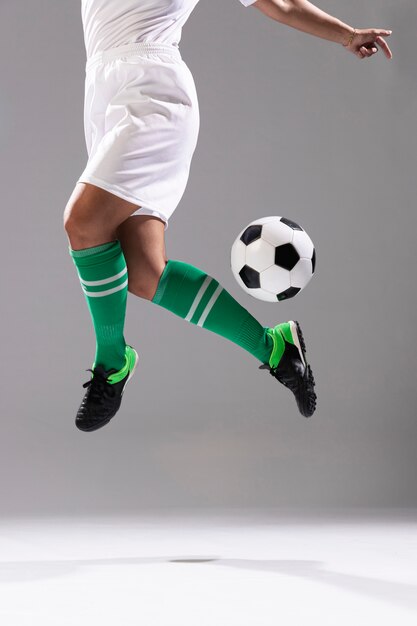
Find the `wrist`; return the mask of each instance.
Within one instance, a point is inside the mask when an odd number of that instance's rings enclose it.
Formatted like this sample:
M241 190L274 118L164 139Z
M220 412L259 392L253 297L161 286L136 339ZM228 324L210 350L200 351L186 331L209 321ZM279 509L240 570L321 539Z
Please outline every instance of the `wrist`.
M339 43L340 43L345 47L349 46L352 42L354 37L357 32L357 29L353 27L345 25L342 25L342 29Z

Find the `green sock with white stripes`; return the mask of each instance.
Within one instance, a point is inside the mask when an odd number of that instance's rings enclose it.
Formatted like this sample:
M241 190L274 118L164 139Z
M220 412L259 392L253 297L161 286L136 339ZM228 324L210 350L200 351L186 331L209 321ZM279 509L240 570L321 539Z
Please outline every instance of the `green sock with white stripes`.
M183 262L175 260L169 260L160 278L157 289L152 302L161 306L190 322L224 337L237 344L252 354L263 363L267 363L272 352L273 346L273 339L267 332L267 327L264 327L214 279L198 268Z
M125 259L119 240L97 246L74 251L69 247L70 254L77 269L82 288L85 295L92 319L96 336L96 350L94 366L100 364L107 370L111 368L120 369L125 365L125 348L126 344L123 333L125 319L127 296L127 268Z

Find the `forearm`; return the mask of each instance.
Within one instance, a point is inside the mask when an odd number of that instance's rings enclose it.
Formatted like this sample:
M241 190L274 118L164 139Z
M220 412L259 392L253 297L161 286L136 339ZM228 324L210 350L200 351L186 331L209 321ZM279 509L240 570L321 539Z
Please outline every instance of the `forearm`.
M347 43L352 32L353 28L337 18L326 13L307 0L258 0L255 6L268 17L287 25L307 33L324 39L343 44Z

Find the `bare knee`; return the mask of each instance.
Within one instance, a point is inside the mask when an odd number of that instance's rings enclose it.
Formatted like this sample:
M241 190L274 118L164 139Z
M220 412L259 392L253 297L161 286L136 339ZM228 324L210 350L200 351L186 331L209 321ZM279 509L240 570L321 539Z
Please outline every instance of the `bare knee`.
M117 238L116 233L118 225L125 220L136 210L137 206L93 185L86 183L79 183L75 187L65 208L63 218L63 224L73 248L94 246Z
M128 272L128 291L134 295L147 300L152 300L156 292L160 278L165 268L166 259L157 259L142 265L134 274Z
M77 249L93 246L115 239L115 230L103 220L98 212L93 210L83 199L70 199L65 208L63 219L63 224L72 248Z

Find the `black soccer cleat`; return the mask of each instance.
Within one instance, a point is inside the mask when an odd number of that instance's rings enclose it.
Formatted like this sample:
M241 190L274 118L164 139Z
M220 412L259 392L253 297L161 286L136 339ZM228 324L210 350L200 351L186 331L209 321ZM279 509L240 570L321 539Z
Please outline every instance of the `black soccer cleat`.
M304 338L298 321L291 321L278 325L268 330L275 344L268 364L261 365L258 369L268 369L276 379L293 392L300 412L304 417L310 417L315 412L317 396L314 389L315 383L311 367L307 362L305 356L306 351ZM282 352L283 343L284 341L284 352Z
M91 379L82 385L87 390L78 411L75 419L75 423L78 429L87 432L96 430L106 425L114 416L120 408L122 398L125 387L133 375L138 361L138 353L130 346L126 346L125 360L125 364L121 370L110 369L106 371L102 366L93 364L93 368L88 370L92 372Z

